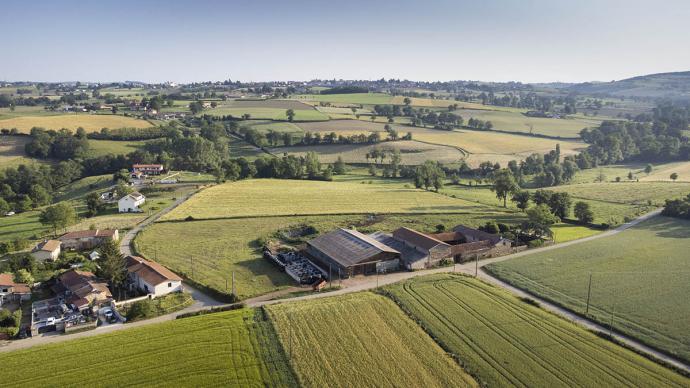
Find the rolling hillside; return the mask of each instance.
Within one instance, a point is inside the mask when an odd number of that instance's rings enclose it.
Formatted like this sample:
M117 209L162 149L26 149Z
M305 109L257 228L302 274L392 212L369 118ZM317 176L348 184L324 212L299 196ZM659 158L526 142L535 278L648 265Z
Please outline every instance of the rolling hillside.
M690 100L690 71L683 72L661 73L641 76L615 81L598 83L594 82L590 82L573 85L568 88L571 92L576 92L580 94L621 96L654 97L685 98Z

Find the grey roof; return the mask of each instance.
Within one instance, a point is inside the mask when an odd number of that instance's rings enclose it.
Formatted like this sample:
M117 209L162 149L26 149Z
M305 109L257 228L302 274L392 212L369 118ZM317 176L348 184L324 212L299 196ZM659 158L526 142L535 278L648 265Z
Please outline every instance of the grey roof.
M399 254L400 252L374 239L355 230L344 229L340 228L309 241L308 244L326 255L343 266L346 267L366 262L376 255L385 252L395 254Z
M478 240L489 240L492 244L496 244L503 238L499 235L492 234L479 230L463 226L464 225L459 225L452 229L466 236L470 236Z
M428 251L429 250L439 245L448 247L449 245L433 237L406 227L401 227L393 232L393 236L398 239L402 240L410 244Z
M400 252L401 258L405 263L412 263L421 260L427 260L429 256L420 252L416 249L407 245L403 242L394 238L392 235L382 232L378 231L371 234L369 236L374 239L385 245L390 247Z

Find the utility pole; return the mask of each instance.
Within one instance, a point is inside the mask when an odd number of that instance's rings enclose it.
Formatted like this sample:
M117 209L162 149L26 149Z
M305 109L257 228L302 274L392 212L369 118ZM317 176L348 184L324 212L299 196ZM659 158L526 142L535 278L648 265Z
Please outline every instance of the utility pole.
M330 262L329 264L329 276L330 288L332 288L332 272L331 267L332 269Z
M613 338L612 337L612 332L614 316L614 307L612 304L611 311L611 316L609 328L609 337Z
M235 277L235 273L236 272L232 271L232 294L236 297Z
M478 276L478 255L475 255L475 278L479 277Z
M338 273L339 279L338 286L341 287L341 275L340 268L338 268Z
M191 269L192 277L194 277L194 271L193 260L193 256L190 255L190 265Z
M589 277L588 290L586 306L586 310L585 315L589 315L588 314L590 303L591 292L592 278L592 273L590 273Z
M376 272L376 287L378 290L379 286L379 272L377 267Z

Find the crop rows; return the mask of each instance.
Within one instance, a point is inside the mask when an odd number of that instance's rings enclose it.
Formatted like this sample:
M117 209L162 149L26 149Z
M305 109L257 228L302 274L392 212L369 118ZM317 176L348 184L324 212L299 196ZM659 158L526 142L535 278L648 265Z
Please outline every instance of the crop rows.
M467 370L483 382L491 386L681 386L688 383L686 379L635 354L518 300L490 286L468 278L440 274L389 287L392 296L448 350L459 357Z

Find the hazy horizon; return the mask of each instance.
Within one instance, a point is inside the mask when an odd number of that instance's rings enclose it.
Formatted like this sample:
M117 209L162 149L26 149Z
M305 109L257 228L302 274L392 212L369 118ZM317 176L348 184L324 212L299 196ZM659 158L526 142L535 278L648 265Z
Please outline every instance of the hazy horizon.
M75 1L36 0L30 8L17 0L4 1L0 21L11 34L4 47L7 54L0 63L0 81L66 82L71 81L108 82L137 81L153 83L171 81L182 83L231 79L245 81L307 81L313 79L405 79L417 81L472 80L491 82L519 81L526 83L609 81L649 74L690 70L690 50L684 50L689 32L690 4L680 0L656 1L585 0L575 5L542 0L469 2L444 0L421 4L410 1L351 1L340 5L306 0L292 2L200 0L194 3L153 1L143 4L130 0L87 7Z

